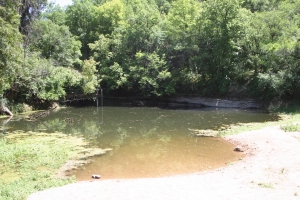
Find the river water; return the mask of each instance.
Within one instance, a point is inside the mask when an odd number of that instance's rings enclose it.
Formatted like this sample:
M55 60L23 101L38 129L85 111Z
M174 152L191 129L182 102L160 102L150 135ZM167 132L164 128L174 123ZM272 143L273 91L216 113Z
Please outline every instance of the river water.
M155 177L196 172L216 168L230 163L242 158L242 154L233 151L234 146L221 138L203 137L198 137L194 136L193 129L213 129L217 130L224 126L238 123L261 122L278 120L278 117L262 111L254 110L203 108L184 109L149 107L135 107L106 106L102 107L70 107L60 109L54 112L33 122L29 122L18 117L14 118L4 126L4 130L16 130L50 132L58 131L67 134L82 136L90 141L91 145L102 148L112 148L113 150L102 156L93 158L93 162L83 167L72 172L76 176L78 180L90 180L92 174L100 174L102 179L123 178Z

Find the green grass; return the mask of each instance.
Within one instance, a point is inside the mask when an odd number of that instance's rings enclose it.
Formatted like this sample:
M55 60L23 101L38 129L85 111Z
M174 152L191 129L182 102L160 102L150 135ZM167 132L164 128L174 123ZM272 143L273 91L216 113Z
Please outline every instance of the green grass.
M300 124L290 124L286 125L282 125L281 128L283 130L286 132L295 132L300 131Z
M2 200L17 200L25 199L29 194L52 187L60 186L74 181L74 178L63 178L55 175L59 168L68 160L76 157L78 146L86 145L80 138L69 137L62 134L35 134L31 133L29 134L13 134L0 138L0 198Z
M258 183L258 184L260 187L265 188L274 189L274 187L272 183L266 183L260 182L262 183Z
M219 131L219 135L222 136L230 135L239 133L247 131L256 130L269 126L280 126L283 131L289 132L300 131L300 106L298 105L292 105L290 106L283 106L278 108L271 111L273 115L274 114L278 115L280 119L277 121L268 122L256 123L234 124L228 127L227 129Z
M72 179L64 179L56 178L52 177L50 172L29 172L29 173L15 180L8 183L5 181L0 181L1 186L0 191L0 199L3 200L11 200L26 199L26 198L29 194L49 188L59 186L61 186L72 182Z

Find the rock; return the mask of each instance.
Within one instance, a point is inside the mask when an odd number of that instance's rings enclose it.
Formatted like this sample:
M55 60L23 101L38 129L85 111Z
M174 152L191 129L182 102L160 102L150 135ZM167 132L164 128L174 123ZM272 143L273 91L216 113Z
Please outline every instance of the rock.
M95 179L100 179L102 177L99 175L94 175L96 174L92 175L92 178Z
M236 146L234 150L235 151L239 152L243 152L245 151L241 148L243 147L237 146Z
M239 100L219 99L208 98L194 97L186 97L188 98L182 97L178 97L170 100L176 102L181 103L185 103L195 105L201 105L206 107L210 107L229 108L254 108L259 109L263 108L264 105L263 102L250 99L244 100Z

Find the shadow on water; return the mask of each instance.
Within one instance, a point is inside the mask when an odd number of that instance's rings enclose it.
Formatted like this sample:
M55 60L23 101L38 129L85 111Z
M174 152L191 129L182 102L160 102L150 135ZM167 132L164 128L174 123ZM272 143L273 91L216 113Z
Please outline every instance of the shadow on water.
M113 150L106 155L94 158L92 163L87 165L82 168L72 172L76 176L78 180L87 180L91 178L91 174L101 174L103 179L120 178L153 177L196 172L223 166L227 163L235 161L241 158L241 154L233 151L234 146L221 138L196 137L191 133L190 129L217 129L222 126L236 123L259 122L279 120L276 116L263 112L252 110L201 108L186 109L180 108L170 108L164 109L156 107L135 107L130 105L124 106L86 107L63 108L45 117L33 122L29 122L22 119L12 120L5 125L15 130L53 132L58 131L67 134L82 136L91 142L92 145L102 148L112 148Z

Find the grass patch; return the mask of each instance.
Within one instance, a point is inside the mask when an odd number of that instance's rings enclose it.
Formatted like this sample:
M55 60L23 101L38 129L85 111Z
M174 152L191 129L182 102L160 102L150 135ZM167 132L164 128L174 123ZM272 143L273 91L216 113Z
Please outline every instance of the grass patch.
M245 123L235 124L228 127L227 129L219 131L219 135L222 136L237 134L242 132L256 130L269 126L280 126L283 131L289 132L300 131L300 109L298 113L298 111L292 112L292 114L288 114L283 112L279 113L280 112L277 113L280 119L277 121L266 122L258 123Z
M0 199L11 200L27 199L26 198L29 194L52 187L61 186L74 181L75 177L68 178L58 177L56 174L59 168L65 164L68 160L83 157L82 152L88 150L84 147L88 144L80 138L69 136L59 133L50 134L29 132L29 133L10 134L0 138L0 153Z
M283 130L286 132L295 132L300 131L300 124L291 124L287 125L282 125L281 128Z
M262 183L258 183L259 186L263 188L265 188L274 189L274 188L273 184L269 183L264 183L260 182Z

